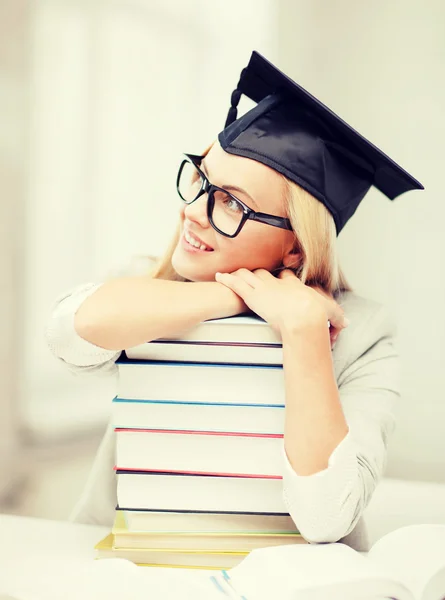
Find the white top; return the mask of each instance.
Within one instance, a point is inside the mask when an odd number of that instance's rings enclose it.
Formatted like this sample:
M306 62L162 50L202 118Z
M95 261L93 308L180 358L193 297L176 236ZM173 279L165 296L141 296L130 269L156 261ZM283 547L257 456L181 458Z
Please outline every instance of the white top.
M348 292L338 299L351 323L340 335L333 351L334 368L344 413L350 431L331 454L326 470L307 476L298 475L291 466L282 447L283 471L283 494L288 510L301 534L310 542L331 542L341 540L358 550L368 550L368 541L361 517L384 470L388 437L394 428L394 403L399 397L399 371L398 356L394 346L394 327L382 306ZM115 362L122 352L100 348L81 338L74 329L74 316L83 301L100 287L101 283L85 283L60 295L55 301L45 332L47 343L54 356L76 375L87 373L117 377L118 368ZM95 459L85 491L71 518L75 521L112 526L116 504L116 481L113 469L115 454L115 435L110 423ZM113 275L118 276L141 274L148 271L148 263L142 262Z

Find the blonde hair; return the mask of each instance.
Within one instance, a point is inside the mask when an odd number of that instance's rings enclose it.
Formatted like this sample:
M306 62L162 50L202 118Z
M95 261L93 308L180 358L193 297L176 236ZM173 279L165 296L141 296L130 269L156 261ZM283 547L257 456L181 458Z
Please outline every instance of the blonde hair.
M296 264L294 266L295 272L301 281L307 285L316 286L333 295L346 291L352 291L339 265L336 243L336 227L332 216L325 206L308 192L282 175L285 192L285 209L295 235ZM293 268L293 264L287 264L288 267Z
M293 182L281 175L284 186L285 209L295 235L295 243L294 250L296 259L294 265L290 264L279 268L293 268L296 274L303 283L313 286L317 286L334 296L341 292L352 291L339 266L336 244L336 230L334 221L332 216L324 205L309 193ZM180 237L180 223L178 223L174 236L163 256L159 258L150 274L153 278L178 281L188 281L175 271L172 265L172 257ZM210 146L203 155L209 151Z

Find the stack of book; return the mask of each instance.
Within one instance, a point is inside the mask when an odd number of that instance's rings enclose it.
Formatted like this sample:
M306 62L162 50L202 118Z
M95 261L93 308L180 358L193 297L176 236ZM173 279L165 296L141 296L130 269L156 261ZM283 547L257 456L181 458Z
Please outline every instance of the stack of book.
M110 535L97 545L97 557L122 557L141 564L221 569L236 566L252 549L287 544L304 543L285 507L282 492L282 481L284 414L284 384L281 341L278 335L265 321L252 315L204 321L178 338L157 340L128 349L119 359L118 393L113 402L113 422L116 432L116 464L118 505L114 527Z

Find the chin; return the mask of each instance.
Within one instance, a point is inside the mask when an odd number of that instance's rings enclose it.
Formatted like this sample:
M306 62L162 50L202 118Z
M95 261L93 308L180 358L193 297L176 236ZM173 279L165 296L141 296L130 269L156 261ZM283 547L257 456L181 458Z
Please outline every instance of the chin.
M183 259L181 255L181 250L177 248L173 254L171 261L174 268L178 275L190 281L195 282L215 281L215 272L207 273L200 271L192 265L188 264L188 261Z

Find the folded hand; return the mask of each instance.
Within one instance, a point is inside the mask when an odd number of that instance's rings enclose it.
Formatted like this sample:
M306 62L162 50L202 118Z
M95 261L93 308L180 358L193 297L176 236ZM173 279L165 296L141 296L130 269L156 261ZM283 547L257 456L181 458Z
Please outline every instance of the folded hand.
M291 270L285 269L276 277L263 268L252 271L242 268L230 273L216 273L215 280L225 285L241 297L247 306L266 321L279 333L302 331L314 326L327 326L330 321L330 330L331 346L335 343L339 333L348 323L344 316L343 310L331 296L321 289L303 284Z

